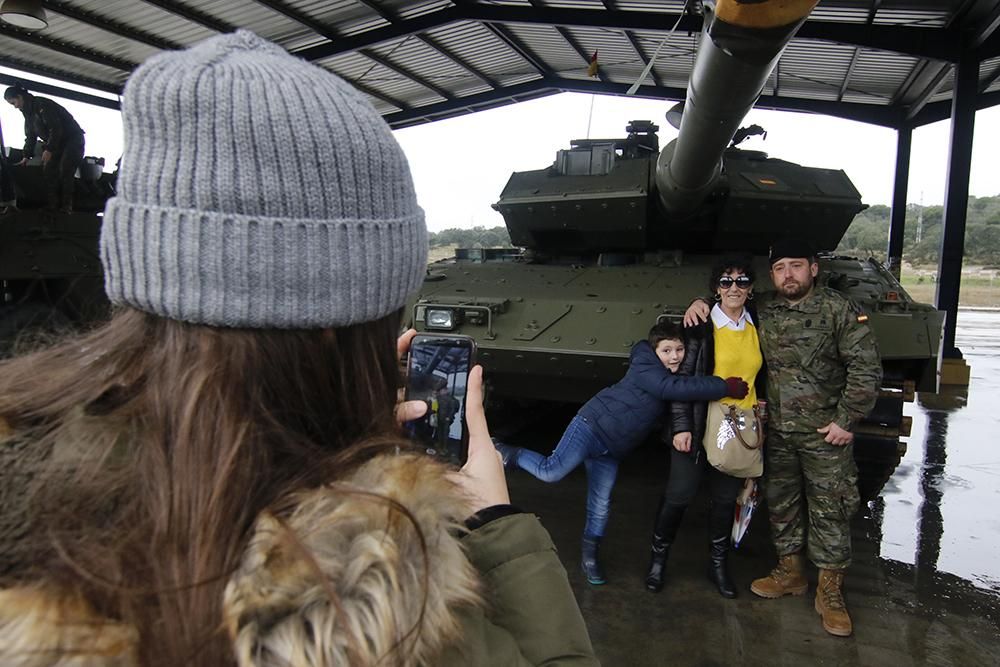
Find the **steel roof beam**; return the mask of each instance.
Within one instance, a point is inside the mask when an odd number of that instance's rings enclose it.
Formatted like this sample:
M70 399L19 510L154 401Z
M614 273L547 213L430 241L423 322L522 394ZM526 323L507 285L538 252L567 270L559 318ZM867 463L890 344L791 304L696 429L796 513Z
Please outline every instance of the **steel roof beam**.
M667 32L679 18L677 30L685 32L700 32L703 22L701 16L662 12L548 8L524 6L493 5L462 2L456 5L352 36L346 36L334 43L319 45L301 50L296 54L307 59L315 60L462 21L476 21L495 24L521 23L571 27L586 27ZM807 20L797 33L797 38L809 38L896 52L926 58L955 62L963 51L962 34L956 30L889 24L870 25ZM144 0L160 2L165 0Z
M577 40L573 36L566 27L555 25L554 28L563 39L578 55L589 69L591 61L591 54L584 50ZM543 11L548 8L539 4L539 0L529 0L533 8ZM596 76L601 80L605 80L598 69Z
M144 2L160 8L179 17L213 31L222 33L235 31L237 27L208 14L171 0L141 0Z
M968 43L969 48L973 49L977 49L984 45L993 35L1000 26L1000 3L992 11L988 17L980 23L978 28L971 36Z
M850 79L856 67L857 62L860 56L861 47L855 46L850 63L844 77L838 94L837 101L841 101L845 93L849 86ZM869 26L873 24L881 5L882 0L873 0L866 22Z
M702 28L702 17L686 14L633 11L613 11L551 8L537 9L529 7L475 4L461 6L467 19L508 23L540 23L553 25L627 29L667 32L679 18L678 31L697 32ZM962 47L959 33L938 29L899 25L870 25L807 20L797 32L797 38L810 38L873 48L950 61L958 60Z
M404 112L385 115L384 119L394 128L427 122L469 111L490 108L518 102L525 98L539 97L561 92L560 88L548 86L545 79L538 79L497 90L480 93L441 103L410 109Z
M408 69L391 61L387 58L376 53L369 49L361 49L357 52L378 64L389 69L419 85L432 91L436 94L445 99L454 99L454 94L430 82Z
M89 50L81 46L18 29L6 24L0 24L0 34L15 40L30 44L111 68L130 73L138 64Z
M112 85L102 81L88 77L74 74L60 69L38 64L17 58L6 56L0 56L0 66L44 76L66 82L118 95L122 92L121 86Z
M556 26L555 29L566 42L580 57L588 68L591 61L591 54L587 53L570 33L566 28ZM596 77L601 80L605 79L600 73L599 66L596 75Z
M403 102L376 90L356 80L345 79L353 86L362 92L374 98L382 101L401 110L409 110L411 107Z
M949 63L925 62L917 66L916 73L897 98L892 101L892 106L902 107L907 122L916 116L921 110L939 90L943 82L952 71L953 65Z
M339 33L323 23L291 7L286 3L279 0L253 0L257 3L311 30L320 36L326 39L331 40L339 39Z
M47 0L43 0L42 5L45 10L116 35L162 50L181 49L182 45L105 17L100 16L92 12L74 7L65 2L55 2Z
M114 110L121 110L119 101L93 95L62 87L35 81L7 74L0 73L0 85L10 86L19 85L33 93L40 93Z
M553 71L546 65L544 61L531 51L529 47L522 42L506 28L503 26L489 23L484 25L506 44L510 48L514 51L542 76L550 76L554 75Z
M528 83L521 84L498 91L489 91L462 99L464 104L448 104L436 105L432 108L425 107L383 116L393 129L403 128L485 110L549 96L562 92L557 89L551 89L543 87L537 88Z
M501 87L499 83L492 78L440 43L437 39L422 33L415 33L417 37L429 47L461 67L493 88ZM358 0L364 5L376 13L391 24L397 24L403 21L396 12L390 10L370 0Z
M575 92L617 95L624 96L630 85L582 79L571 79L554 76L549 76L537 80L495 91L490 91L445 102L411 109L407 111L386 115L385 119L394 127L405 126L449 116L467 110L475 110L503 105L502 100L530 95L539 91L558 92ZM788 98L765 94L759 98L755 108L814 113L828 115L897 129L904 121L899 110L880 105ZM640 86L635 97L668 100L683 100L687 89L678 87Z
M914 128L951 118L952 100L943 100L927 104L916 116L906 122L906 126ZM991 92L978 94L976 101L976 110L983 110L1000 104L1000 90Z
M436 38L423 34L418 34L418 38L433 49L493 88L498 88L502 85L490 76L470 63L447 47L438 42Z
M980 82L979 93L984 93L1000 76L1000 65L998 65L985 77Z
M872 0L872 5L866 22L868 25L872 25L881 6L883 0Z
M638 56L642 65L643 69L649 64L650 59L645 53L634 34L630 31L626 30L625 35L633 49ZM649 70L649 75L652 79L655 86L663 86L663 81L656 72L654 67Z
M419 33L431 29L448 25L465 19L463 11L456 6L440 10L378 28L352 35L345 35L328 44L323 44L294 51L293 54L308 60L319 60L343 53L356 51L361 48L368 47L384 42Z
M646 55L639 42L632 31L628 30L624 30L624 34L642 64L643 69L648 65L650 60ZM602 0L602 3L608 11L618 11L617 3L615 0ZM654 85L659 86L663 85L662 81L652 67L649 74L653 78Z
M855 47L853 51L852 57L841 84L837 97L837 102L841 101L849 85L850 79L856 67L856 65L860 55L860 47Z

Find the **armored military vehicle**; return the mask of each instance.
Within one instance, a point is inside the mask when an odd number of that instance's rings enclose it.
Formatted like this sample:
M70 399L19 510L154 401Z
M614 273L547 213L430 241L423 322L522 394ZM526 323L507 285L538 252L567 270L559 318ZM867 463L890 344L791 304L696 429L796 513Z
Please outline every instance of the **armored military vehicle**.
M66 213L45 209L46 193L40 160L35 156L26 166L14 166L22 158L20 149L12 149L9 156L0 151L6 198L15 196L17 205L5 207L0 215L0 357L9 355L20 343L38 338L38 334L84 325L105 315L108 307L98 249L101 217L105 202L114 192L115 175L103 173L102 160L87 157L75 182L74 212Z
M846 294L864 309L878 338L886 372L882 396L869 419L858 427L857 458L874 460L876 471L862 479L862 491L871 496L896 466L909 425L901 407L918 390L935 390L942 312L913 301L880 262L832 255L855 215L866 207L843 170L809 168L736 147L740 140L761 128L739 128L786 44L815 3L798 3L798 16L767 2L741 4L736 14L723 12L734 3L706 3L705 27L683 106L666 114L680 128L677 138L660 151L655 123L632 120L623 139L574 141L545 169L513 173L494 207L503 215L513 243L523 251L467 250L432 266L412 310L417 329L458 332L475 337L495 395L580 402L624 375L630 348L659 317L680 317L693 298L708 294L708 272L723 252L752 252L766 289L769 245L783 235L805 235L822 251L820 282ZM771 12L772 25L746 14L755 8Z

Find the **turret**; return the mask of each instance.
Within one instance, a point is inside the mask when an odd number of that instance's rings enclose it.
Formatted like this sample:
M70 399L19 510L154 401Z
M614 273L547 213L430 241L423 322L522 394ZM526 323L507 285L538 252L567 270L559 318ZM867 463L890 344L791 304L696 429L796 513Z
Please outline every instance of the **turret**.
M764 253L775 238L791 233L808 235L819 250L834 250L855 215L864 208L857 190L842 170L805 167L730 146L751 132L739 126L757 99L785 47L816 4L815 0L720 0L705 3L705 22L681 115L673 109L666 117L680 116L678 137L659 153L658 126L649 121L631 121L626 138L576 140L546 169L513 173L494 208L504 216L513 244L530 249L539 261L585 263L590 259L629 261L623 255L670 250L701 252L732 250Z

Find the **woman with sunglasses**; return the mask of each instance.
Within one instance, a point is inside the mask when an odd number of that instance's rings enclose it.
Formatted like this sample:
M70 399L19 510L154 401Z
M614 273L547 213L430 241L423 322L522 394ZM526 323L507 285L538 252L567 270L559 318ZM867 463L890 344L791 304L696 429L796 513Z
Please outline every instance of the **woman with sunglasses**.
M648 590L658 593L663 587L665 566L669 550L677 534L684 512L696 493L701 479L706 473L709 479L711 502L709 514L710 562L708 575L723 597L735 598L737 593L727 569L727 555L731 545L730 537L736 499L746 481L721 472L708 464L702 444L707 418L707 402L675 402L671 405L669 423L664 432L664 440L672 444L668 481L660 502L652 535L651 560L645 582ZM679 374L741 377L750 387L749 393L742 399L722 399L748 409L756 405L757 393L754 385L762 365L755 315L746 306L752 298L754 277L750 256L726 257L713 268L709 284L715 300L710 319L701 325L688 330L687 353L679 369Z

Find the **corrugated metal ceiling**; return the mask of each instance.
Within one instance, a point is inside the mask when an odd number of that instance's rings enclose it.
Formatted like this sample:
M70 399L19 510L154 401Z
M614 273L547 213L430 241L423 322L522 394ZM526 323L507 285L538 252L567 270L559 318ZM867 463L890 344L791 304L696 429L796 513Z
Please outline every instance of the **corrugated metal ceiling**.
M185 47L217 33L237 28L251 29L359 85L394 126L410 125L563 90L621 94L634 82L676 22L681 26L662 47L651 74L637 93L641 96L675 98L683 94L701 21L701 2L610 0L335 0L43 0L50 26L36 34L0 25L0 65L118 92L134 66L163 49ZM934 120L951 99L955 65L972 53L985 61L979 72L984 106L1000 91L1000 34L993 33L1000 20L1000 0L822 0L784 55L764 92L770 107L803 109L894 125ZM588 59L597 50L600 68L597 78L587 77Z

